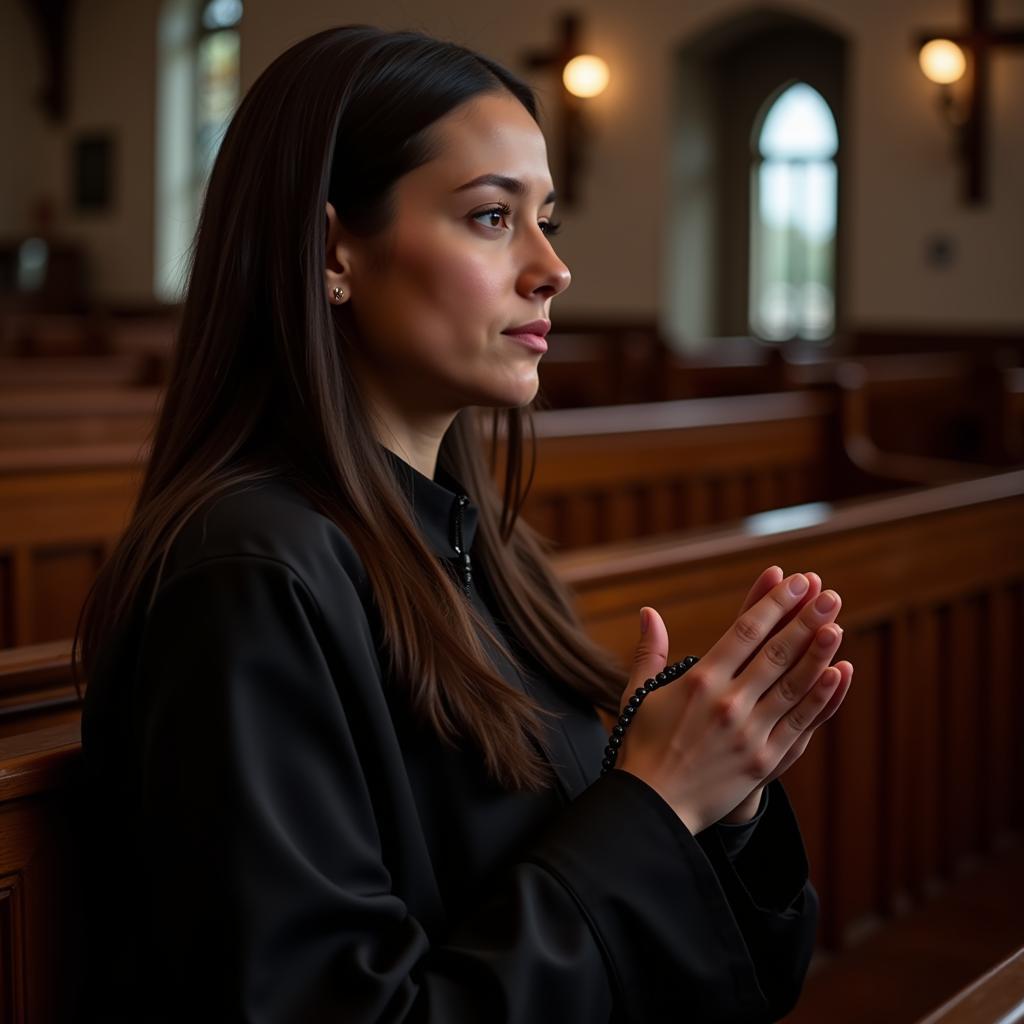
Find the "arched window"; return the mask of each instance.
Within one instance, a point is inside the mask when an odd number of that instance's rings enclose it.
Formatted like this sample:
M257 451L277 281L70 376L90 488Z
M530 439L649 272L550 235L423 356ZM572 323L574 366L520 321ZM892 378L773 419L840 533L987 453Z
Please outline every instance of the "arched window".
M209 176L222 138L239 100L240 84L240 37L237 27L243 12L242 0L209 0L202 5L197 43L196 136L196 178L201 190Z
M835 324L835 246L837 203L837 167L838 135L834 116L820 93L802 81L785 87L770 105L754 131L751 182L750 329L765 340L805 339L822 340L832 336Z
M185 258L195 230L202 196L220 144L240 97L240 23L243 12L243 0L164 0L159 23L159 63L156 183L155 261L154 290L158 298L168 302L180 302L184 285Z

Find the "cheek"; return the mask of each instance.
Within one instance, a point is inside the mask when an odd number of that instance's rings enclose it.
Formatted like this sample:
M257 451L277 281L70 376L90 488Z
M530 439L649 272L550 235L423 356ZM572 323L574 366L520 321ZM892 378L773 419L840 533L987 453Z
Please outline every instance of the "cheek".
M404 246L398 264L403 268L404 288L410 300L407 312L418 322L408 323L413 332L445 348L454 345L460 349L501 328L503 290L506 286L490 261L477 252L446 251L436 243L432 245L419 244Z

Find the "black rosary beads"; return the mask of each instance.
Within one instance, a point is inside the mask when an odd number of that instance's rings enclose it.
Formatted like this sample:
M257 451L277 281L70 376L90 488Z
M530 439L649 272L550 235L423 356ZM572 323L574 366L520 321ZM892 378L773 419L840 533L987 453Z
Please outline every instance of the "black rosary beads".
M605 757L602 762L601 775L605 774L614 767L617 754L626 730L641 703L648 694L664 685L677 679L699 661L698 657L691 655L669 666L645 682L628 701L609 737L608 744L605 749Z

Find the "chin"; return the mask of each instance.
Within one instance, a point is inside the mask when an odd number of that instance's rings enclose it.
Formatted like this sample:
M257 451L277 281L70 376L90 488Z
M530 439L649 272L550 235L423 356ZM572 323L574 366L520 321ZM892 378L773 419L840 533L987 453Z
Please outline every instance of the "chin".
M529 377L516 380L506 380L501 386L488 389L485 393L479 394L473 404L489 408L498 408L521 407L528 405L533 401L539 390L539 379L536 373Z

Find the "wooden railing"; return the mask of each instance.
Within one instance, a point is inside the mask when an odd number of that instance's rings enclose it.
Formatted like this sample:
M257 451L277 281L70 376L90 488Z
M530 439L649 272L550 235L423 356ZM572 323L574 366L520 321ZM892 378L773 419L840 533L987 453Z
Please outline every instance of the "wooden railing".
M1024 1021L1024 949L1021 949L988 972L952 999L918 1022L918 1024L1019 1024Z
M1019 665L1024 664L1024 471L929 489L751 518L741 527L564 553L555 560L562 577L578 592L580 608L592 634L626 661L636 642L639 606L657 607L668 625L672 658L708 649L736 614L739 599L759 572L774 561L786 571L813 570L844 596L842 656L856 665L855 680L841 712L784 779L797 808L823 906L821 941L830 948L843 947L890 914L922 900L963 864L997 847L1024 820L1024 747L1018 742L1024 714Z

